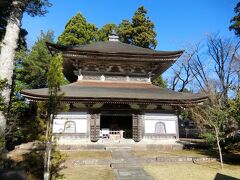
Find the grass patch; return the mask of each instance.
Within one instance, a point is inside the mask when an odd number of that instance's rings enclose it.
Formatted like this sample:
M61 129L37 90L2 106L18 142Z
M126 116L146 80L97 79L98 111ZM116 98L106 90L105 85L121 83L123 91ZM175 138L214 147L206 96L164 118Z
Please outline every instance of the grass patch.
M153 150L149 150L147 151L134 151L133 154L136 157L142 158L165 157L177 157L181 156L192 157L197 157L212 156L215 154L210 151L204 150L180 150L162 151Z
M99 180L115 180L115 176L113 171L110 167L106 167L88 166L80 166L76 167L69 167L66 169L64 169L60 172L64 174L64 179L71 180L81 179L82 180L92 180L90 179Z
M163 180L166 179L170 179L187 180L198 179L205 180L214 179L217 173L223 174L229 176L236 178L240 178L240 166L238 165L231 165L225 164L223 170L220 169L220 164L217 162L212 162L208 163L201 163L197 164L189 163L174 163L176 164L171 163L167 163L159 165L147 165L143 168L155 179Z
M107 151L60 151L65 154L67 158L67 160L72 160L89 159L110 159L108 160L112 159L111 152Z

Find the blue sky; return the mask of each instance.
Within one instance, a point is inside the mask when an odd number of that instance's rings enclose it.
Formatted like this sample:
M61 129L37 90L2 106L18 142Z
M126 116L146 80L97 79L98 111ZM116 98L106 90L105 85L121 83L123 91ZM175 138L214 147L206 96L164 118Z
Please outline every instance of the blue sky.
M210 33L218 33L225 36L234 36L233 32L229 32L228 28L230 24L230 20L234 15L234 8L238 1L236 0L157 0L119 0L117 1L109 0L49 0L54 5L49 9L49 13L42 17L35 17L33 18L25 14L22 23L23 27L26 28L29 33L27 39L29 46L33 45L39 35L41 30L46 31L49 29L54 30L56 38L61 34L64 29L64 27L68 20L78 12L81 12L86 18L88 22L93 23L99 28L108 23L114 23L119 24L124 19L130 19L139 6L143 5L148 11L148 15L155 24L155 30L157 34L158 45L156 49L159 50L173 50L182 49L186 44L200 41Z

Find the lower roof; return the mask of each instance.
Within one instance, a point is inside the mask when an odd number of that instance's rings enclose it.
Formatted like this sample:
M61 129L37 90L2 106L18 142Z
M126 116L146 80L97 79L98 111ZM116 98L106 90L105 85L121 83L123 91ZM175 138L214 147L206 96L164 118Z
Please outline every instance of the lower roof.
M62 94L61 101L74 102L99 103L144 103L165 104L176 105L197 104L202 102L207 99L207 96L197 94L178 92L158 87L149 83L145 83L115 82L78 81L74 83L62 86L59 94ZM41 89L26 89L21 92L22 95L30 100L37 101L43 101L48 99L48 88L43 88Z

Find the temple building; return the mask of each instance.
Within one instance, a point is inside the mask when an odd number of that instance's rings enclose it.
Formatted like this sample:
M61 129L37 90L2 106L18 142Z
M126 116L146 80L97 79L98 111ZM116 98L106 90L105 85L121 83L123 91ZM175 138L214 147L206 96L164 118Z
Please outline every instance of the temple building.
M52 54L62 52L63 60L63 72L65 76L71 83L67 85L61 86L61 103L66 103L70 104L70 110L67 112L61 112L56 115L53 121L53 132L54 136L58 137L58 142L67 144L76 143L82 140L96 142L101 139L116 140L122 140L126 139L138 142L146 140L178 140L179 136L178 125L178 115L181 108L187 106L193 106L203 102L208 97L190 93L177 92L152 85L152 81L173 65L178 58L182 55L183 51L158 51L127 44L120 42L117 35L113 33L109 37L109 41L101 42L78 46L64 46L51 43L47 43L48 48ZM48 100L48 88L39 89L23 90L22 95L31 101L44 101Z

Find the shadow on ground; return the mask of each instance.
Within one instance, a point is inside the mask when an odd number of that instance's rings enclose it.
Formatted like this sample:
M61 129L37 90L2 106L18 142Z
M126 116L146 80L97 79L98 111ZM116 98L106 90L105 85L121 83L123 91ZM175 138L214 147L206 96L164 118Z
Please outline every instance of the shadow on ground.
M199 154L210 157L219 159L219 155L217 150L209 150L211 149L207 144L207 143L202 140L195 139L197 140L191 139L186 139L181 141L180 141L177 143L183 144L183 149L190 150L194 150ZM236 152L233 152L229 151L227 152L222 152L223 154L223 159L224 163L230 164L233 165L240 165L240 151Z
M229 176L223 174L217 173L214 179L215 180L237 180L239 179Z
M24 153L19 153L20 150L16 149L13 151L16 151L12 156L8 157L4 160L4 169L0 170L0 178L1 180L16 179L23 180L21 179L36 180L43 179L44 161L44 145L43 143L39 143L38 145L33 148L35 149L31 149L27 151L25 149ZM59 179L63 178L63 176L60 172L61 170L65 168L66 167L62 165L65 160L64 156L59 152L54 150L53 149L51 160L51 169L50 167L51 175L51 179ZM11 177L15 177L16 178L11 178Z

